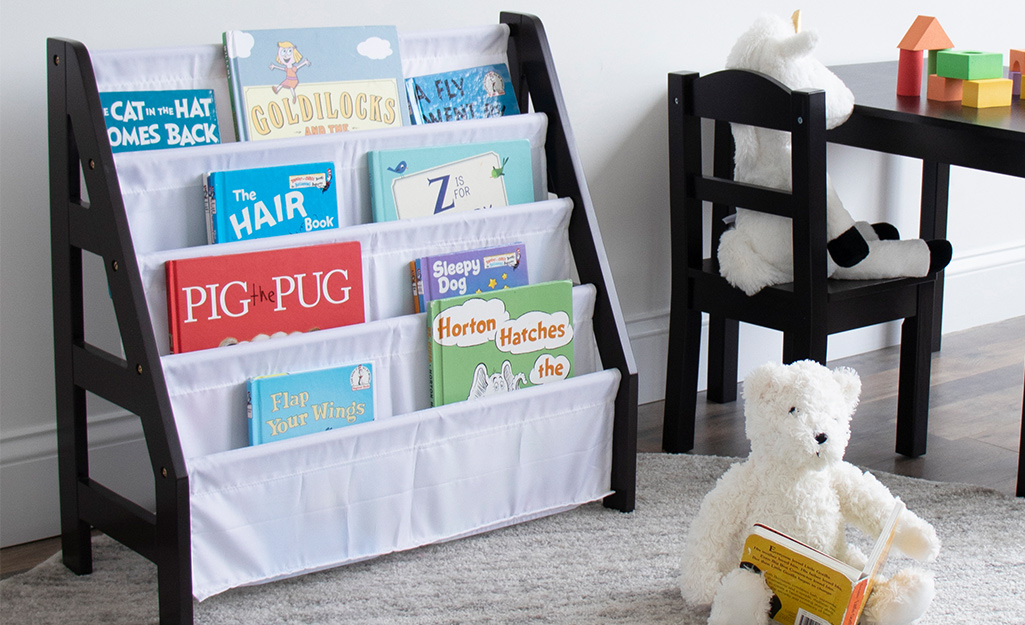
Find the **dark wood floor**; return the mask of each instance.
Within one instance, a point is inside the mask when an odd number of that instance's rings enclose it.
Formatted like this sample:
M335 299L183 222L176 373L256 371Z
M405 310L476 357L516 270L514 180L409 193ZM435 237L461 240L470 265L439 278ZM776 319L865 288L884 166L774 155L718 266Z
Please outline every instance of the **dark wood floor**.
M852 423L852 436L845 459L866 468L939 481L954 481L983 485L1013 496L1015 489L1025 373L1025 316L944 336L942 350L933 356L928 449L925 456L912 460L893 453L895 424L898 348L889 348L830 362L829 366L851 366L862 377L862 400ZM703 393L699 397L695 448L691 453L707 455L746 456L749 450L743 427L743 401L726 404L707 403ZM60 550L59 539L53 538L0 550L0 577L6 577L34 566ZM640 406L638 439L640 452L660 452L663 403L655 402Z

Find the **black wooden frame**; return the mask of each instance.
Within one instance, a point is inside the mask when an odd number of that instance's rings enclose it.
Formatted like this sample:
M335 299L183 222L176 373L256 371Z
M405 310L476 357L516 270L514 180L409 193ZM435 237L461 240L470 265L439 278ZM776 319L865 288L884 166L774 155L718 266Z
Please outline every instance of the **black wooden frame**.
M825 364L828 334L903 318L901 341L896 450L907 456L922 455L926 448L935 276L875 281L844 281L827 279L825 93L820 90L793 90L766 75L743 70L725 70L702 77L692 72L670 73L668 84L670 197L672 260L672 296L662 448L677 453L693 449L702 312L709 313L708 382L707 399L719 402L735 401L737 386L739 321L783 331L783 363L808 358ZM724 226L721 220L738 206L792 218L793 227L794 282L765 288L750 298L721 278L715 255ZM776 129L792 134L792 193L734 182L731 122ZM701 119L714 120L712 175L703 175ZM712 202L711 258L703 258L703 205Z
M165 625L193 623L190 518L188 477L148 311L89 53L80 42L50 38L47 43L52 271L56 407L63 561L74 573L85 574L92 572L91 531L97 528L157 564L160 622ZM622 376L615 403L611 487L614 492L605 499L605 506L628 512L635 506L637 402L637 373L618 300L544 28L535 16L502 12L499 20L510 27L509 50L510 70L521 108L546 113L549 120L546 147L550 191L575 203L568 232L579 278L598 289L593 322L603 366L619 368ZM86 392L106 399L139 417L155 482L155 514L90 478L87 432ZM87 343L84 329L83 250L102 257L125 356L121 357Z

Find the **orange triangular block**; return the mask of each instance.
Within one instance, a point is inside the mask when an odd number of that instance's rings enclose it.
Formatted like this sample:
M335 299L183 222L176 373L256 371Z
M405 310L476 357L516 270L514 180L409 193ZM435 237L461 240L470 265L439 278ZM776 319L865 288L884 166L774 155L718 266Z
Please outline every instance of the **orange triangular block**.
M918 16L897 47L901 49L912 50L937 50L953 48L953 44L935 17L923 16Z

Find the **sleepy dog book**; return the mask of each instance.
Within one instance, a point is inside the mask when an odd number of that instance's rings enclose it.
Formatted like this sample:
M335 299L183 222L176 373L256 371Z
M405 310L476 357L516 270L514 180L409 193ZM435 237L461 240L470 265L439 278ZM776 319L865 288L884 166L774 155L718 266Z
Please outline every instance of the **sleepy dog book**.
M256 445L367 422L374 420L373 372L371 362L352 365L297 373L289 373L251 378L247 383L247 403L250 444Z
M519 242L514 244L423 257L410 262L410 270L413 289L415 313L424 312L427 304L432 300L469 294L490 292L501 289L511 288L529 284L525 244Z
M535 200L530 144L526 138L506 141L368 151L367 156L374 220L379 222L529 203Z
M303 164L209 172L203 175L204 196L209 243L219 243L338 228L337 194L333 173L333 162L316 162Z

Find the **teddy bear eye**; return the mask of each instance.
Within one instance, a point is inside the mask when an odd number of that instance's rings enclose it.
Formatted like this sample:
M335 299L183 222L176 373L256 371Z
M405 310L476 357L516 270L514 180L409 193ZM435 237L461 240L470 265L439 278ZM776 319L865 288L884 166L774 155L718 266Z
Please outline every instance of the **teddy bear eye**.
M795 407L791 407L789 410L789 414L793 415L796 414L797 410L797 408Z

